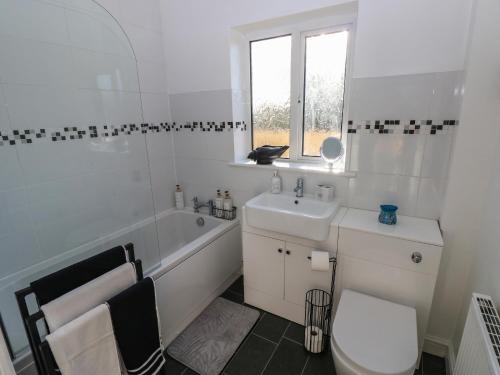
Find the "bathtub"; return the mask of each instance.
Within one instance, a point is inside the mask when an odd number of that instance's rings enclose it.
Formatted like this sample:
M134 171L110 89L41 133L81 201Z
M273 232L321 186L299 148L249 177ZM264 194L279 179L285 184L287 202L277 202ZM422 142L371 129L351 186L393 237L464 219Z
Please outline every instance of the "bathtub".
M157 219L159 244L162 259L159 266L155 267L148 275L155 280L158 310L161 324L162 337L165 347L219 295L241 274L242 257L241 230L239 220L228 221L201 214L197 214L190 211L170 211Z

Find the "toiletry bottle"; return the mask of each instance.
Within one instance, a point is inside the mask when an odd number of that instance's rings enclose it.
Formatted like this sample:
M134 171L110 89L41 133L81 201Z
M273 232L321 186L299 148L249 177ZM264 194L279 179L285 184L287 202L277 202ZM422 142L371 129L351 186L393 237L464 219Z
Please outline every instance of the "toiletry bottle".
M275 171L271 181L271 193L274 194L280 194L281 192L281 179L279 175L277 170Z
M221 217L223 212L223 203L224 199L222 195L220 190L218 188L216 197L215 199L216 217Z
M227 219L231 219L232 214L233 202L233 201L228 191L225 191L224 201L223 202L224 214L224 218Z
M176 185L175 198L176 207L179 211L180 210L184 209L184 198L182 188L181 189L180 185Z

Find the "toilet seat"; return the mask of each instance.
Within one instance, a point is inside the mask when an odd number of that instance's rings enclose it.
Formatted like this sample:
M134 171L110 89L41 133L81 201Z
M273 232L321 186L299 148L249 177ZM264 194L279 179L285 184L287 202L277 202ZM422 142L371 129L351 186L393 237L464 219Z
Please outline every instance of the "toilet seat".
M342 293L333 325L332 334L332 349L334 354L338 374L385 374L389 375L413 374L417 361L418 349L416 313L415 309L387 301L346 289Z

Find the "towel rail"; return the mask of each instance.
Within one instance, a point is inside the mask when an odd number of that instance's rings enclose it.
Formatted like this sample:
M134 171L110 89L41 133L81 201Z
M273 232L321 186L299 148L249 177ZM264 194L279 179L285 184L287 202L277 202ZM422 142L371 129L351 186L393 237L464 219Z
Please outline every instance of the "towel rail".
M36 301L38 310L34 313L30 313L27 301L27 297L34 293L31 287L27 287L15 292L16 298L21 315L24 327L26 331L29 343L37 371L39 375L61 375L49 345L47 341L42 336L39 329L39 322L42 321L45 327L46 332L49 332L48 326L37 299ZM138 281L143 279L143 275L142 264L141 260L135 258L134 247L132 243L128 243L124 247L129 262L134 263Z

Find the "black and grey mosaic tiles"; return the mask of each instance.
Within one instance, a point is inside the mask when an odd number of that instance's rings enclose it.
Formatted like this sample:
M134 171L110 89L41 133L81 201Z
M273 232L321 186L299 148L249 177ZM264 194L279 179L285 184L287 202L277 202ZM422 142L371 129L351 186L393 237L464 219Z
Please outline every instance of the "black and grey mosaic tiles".
M182 124L174 123L153 123L131 124L125 124L117 126L109 125L96 126L92 125L86 127L76 126L70 126L59 129L42 129L0 130L0 146L22 144L33 144L35 141L43 139L55 142L69 141L85 139L114 137L122 135L147 134L166 132L175 132L186 131L193 132L197 131L202 132L247 131L247 125L244 121L210 122L200 122L187 122Z
M458 125L458 120L446 120L442 121L430 120L372 120L356 121L348 120L348 134L400 134L409 135L426 134L433 135L446 134L452 132L454 128Z

